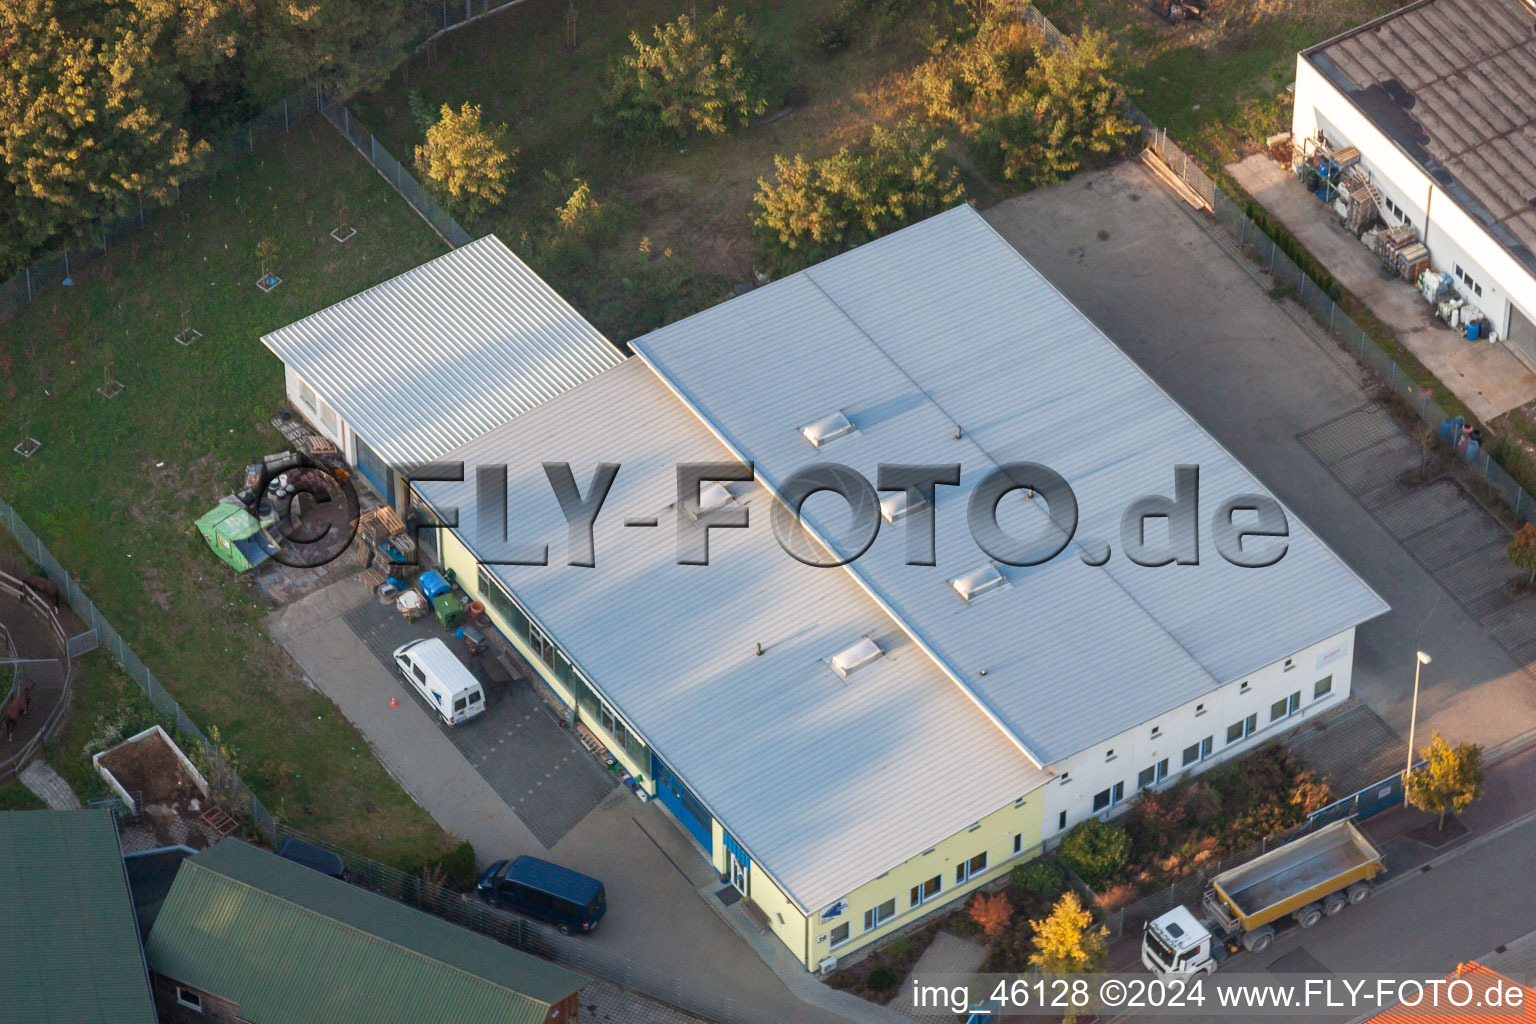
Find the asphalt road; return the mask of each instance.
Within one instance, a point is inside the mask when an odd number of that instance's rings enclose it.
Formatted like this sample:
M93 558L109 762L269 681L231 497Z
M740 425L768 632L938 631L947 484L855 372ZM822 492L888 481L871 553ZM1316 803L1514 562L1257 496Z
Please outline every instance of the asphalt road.
M1223 969L1228 972L1286 971L1316 961L1312 969L1334 974L1357 973L1421 974L1436 977L1451 973L1459 963L1475 959L1536 930L1536 884L1532 883L1531 865L1536 865L1536 818L1448 855L1431 870L1388 880L1370 901L1346 910L1308 931L1292 930L1280 936L1262 957L1236 957ZM1354 1021L1373 1008L1294 1018L1325 1023ZM1235 1015L1196 1017L1181 1015L1178 1019L1189 1021L1279 1020L1283 1018ZM1167 1017L1129 1015L1126 1020L1174 1019Z

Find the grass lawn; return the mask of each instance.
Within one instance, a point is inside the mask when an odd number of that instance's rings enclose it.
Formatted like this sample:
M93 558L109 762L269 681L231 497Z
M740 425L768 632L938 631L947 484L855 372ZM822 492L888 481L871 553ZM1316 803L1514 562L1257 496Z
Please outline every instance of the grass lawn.
M696 7L685 0L597 0L579 5L575 50L565 48L567 4L552 0L528 1L444 38L396 72L379 92L353 100L352 110L396 156L408 160L422 138L410 114L409 93L415 89L434 112L443 104L480 103L489 122L507 122L518 168L504 209L478 223L465 223L472 235L493 231L538 268L548 281L613 340L623 341L722 300L731 284L752 279L752 197L760 177L772 177L774 154L820 156L867 137L870 124L895 122L907 112L895 89L895 75L924 59L931 34L917 3L901 23L882 23L872 16L859 20L850 50L828 57L814 43L815 28L834 6L819 0L779 0L727 5L732 14L745 9L759 35L784 62L793 110L785 117L735 133L637 152L604 135L594 124L606 62L627 49L631 30L649 39L652 26ZM609 229L596 251L579 258L540 259L526 242L550 230L557 206L571 194L573 178L586 179L607 209ZM696 6L701 17L713 9L709 4ZM649 239L649 255L641 253L641 239Z
M216 725L240 756L244 777L274 812L333 841L396 863L420 859L445 848L445 836L374 759L364 740L327 699L310 689L284 653L259 631L263 610L245 583L207 551L191 522L234 486L245 462L286 445L267 421L283 400L282 366L260 343L259 336L444 252L442 243L332 128L316 117L211 181L103 259L76 272L74 286L43 295L0 329L0 489L205 731ZM102 652L87 659L76 712L50 747L49 760L78 788L89 783L76 762L93 735L142 720L149 706ZM258 290L257 244L267 238L277 246L271 270L284 281L268 295ZM43 442L38 454L25 460L9 450L23 430ZM203 336L188 348L174 342L184 311ZM108 365L126 390L110 401L97 392ZM327 234L343 218L359 230L344 246Z
M46 809L43 801L28 790L18 781L13 780L0 785L0 811L25 811Z
M1136 89L1136 102L1155 122L1217 164L1228 161L1248 143L1291 128L1291 102L1287 87L1294 81L1297 52L1403 5L1401 0L1210 0L1205 19L1170 25L1137 0L1036 0L1036 6L1064 32L1078 32L1085 26L1105 30L1120 44L1128 83Z

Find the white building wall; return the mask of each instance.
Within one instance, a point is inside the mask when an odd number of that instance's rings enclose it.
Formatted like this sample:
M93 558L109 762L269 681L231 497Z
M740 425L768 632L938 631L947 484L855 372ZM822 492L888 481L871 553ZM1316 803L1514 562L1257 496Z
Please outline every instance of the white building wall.
M1091 816L1110 816L1126 809L1137 792L1139 772L1169 760L1163 783L1171 783L1184 772L1201 772L1234 755L1251 750L1345 700L1351 690L1355 631L1354 627L1254 673L1050 766L1059 774L1041 789L1045 808L1042 835L1049 838ZM1094 812L1094 797L1118 784L1124 786L1121 798L1102 811ZM1208 739L1212 740L1210 754L1186 766L1182 761L1185 750ZM1254 732L1228 742L1228 727L1246 722L1248 715L1256 715ZM1299 693L1297 710L1272 719L1273 704ZM1331 677L1329 692L1318 697L1314 690L1321 680Z
M1509 334L1511 304L1518 306L1529 319L1536 320L1536 276L1519 262L1388 137L1384 134L1303 56L1298 56L1292 133L1297 147L1320 131L1335 146L1352 145L1359 149L1373 184L1407 212L1431 254L1433 269L1450 274L1458 263L1483 287L1479 297L1457 280L1456 289L1491 320L1500 338Z
M349 463L354 462L353 453L346 448L346 426L336 412L292 368L285 366L285 382L287 395L294 408L320 433L336 444L345 455Z

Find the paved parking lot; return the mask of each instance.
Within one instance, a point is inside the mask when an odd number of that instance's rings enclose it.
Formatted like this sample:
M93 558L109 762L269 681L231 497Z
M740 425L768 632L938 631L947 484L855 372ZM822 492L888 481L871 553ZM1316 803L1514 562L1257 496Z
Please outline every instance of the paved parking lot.
M392 606L374 601L360 604L342 614L343 621L386 670L396 676L402 692L417 703L546 849L552 848L615 788L619 779L603 769L574 741L526 679L516 679L510 684L486 684L486 712L455 728L443 722L416 690L399 676L392 652L405 643L418 638L442 637L466 667L483 679L485 674L451 634L446 634L431 615L414 623L406 622Z

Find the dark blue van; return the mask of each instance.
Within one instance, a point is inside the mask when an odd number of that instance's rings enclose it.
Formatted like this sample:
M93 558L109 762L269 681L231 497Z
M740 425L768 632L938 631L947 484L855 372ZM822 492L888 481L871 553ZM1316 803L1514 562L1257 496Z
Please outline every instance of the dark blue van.
M603 884L596 879L531 856L523 856L513 860L496 861L484 871L477 886L480 896L488 902L555 924L563 934L592 932L606 911L606 897Z

